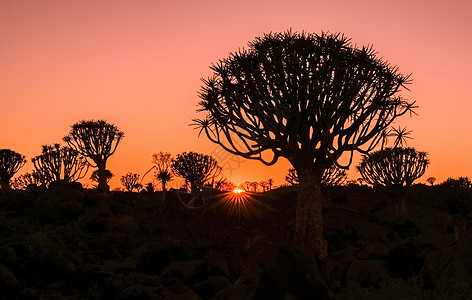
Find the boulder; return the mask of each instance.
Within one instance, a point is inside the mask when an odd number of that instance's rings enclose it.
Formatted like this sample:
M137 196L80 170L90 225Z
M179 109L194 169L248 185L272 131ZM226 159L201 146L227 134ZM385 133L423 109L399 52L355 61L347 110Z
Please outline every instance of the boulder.
M0 265L0 289L2 296L6 298L10 298L14 299L18 293L20 289L20 283L15 275L10 269L3 265Z
M391 278L389 270L389 266L384 262L380 260L366 259L368 260L361 260L353 261L350 266L346 274L346 282L348 286L355 283L365 288L372 287L379 288L381 283L390 279Z
M163 269L171 264L172 262L177 261L191 260L192 256L184 248L177 246L171 245L167 245L152 249L142 254L136 265L136 271L148 274L152 274L159 275Z
M332 293L322 278L315 260L301 250L290 245L283 245L278 247L276 252L275 257L269 258L258 266L251 269L243 273L234 286L224 289L215 296L216 299L304 299L333 299Z

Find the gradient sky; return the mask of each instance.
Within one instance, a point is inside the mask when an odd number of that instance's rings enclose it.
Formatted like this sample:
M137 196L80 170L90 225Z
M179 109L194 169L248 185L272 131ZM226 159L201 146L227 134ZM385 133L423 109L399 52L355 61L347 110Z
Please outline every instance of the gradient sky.
M215 152L218 148L190 126L191 119L200 116L196 112L201 79L211 74L209 66L264 33L291 30L320 33L324 31L345 33L357 45L371 44L380 56L399 68L402 73L412 73L411 91L401 94L419 105L418 116L400 118L396 124L412 129L414 139L407 144L429 153L431 164L419 183L432 175L441 181L448 177L472 176L472 143L470 127L472 100L470 90L472 75L472 2L465 0L437 1L295 1L217 1L210 0L192 1L94 1L2 0L0 6L0 148L8 148L26 155L28 159L41 153L41 145L59 142L69 131L70 125L82 119L105 119L126 133L116 153L109 159L108 168L116 175L110 186L120 187L119 178L127 172L142 174L151 167L151 156L153 152L166 151L176 154L183 151L195 151L213 155L225 168L224 172L233 182L256 181L273 178L276 185L282 184L289 164L283 160L269 168L256 161L238 161ZM361 176L354 170L355 163L349 172L350 179ZM19 173L31 171L33 167L30 161Z

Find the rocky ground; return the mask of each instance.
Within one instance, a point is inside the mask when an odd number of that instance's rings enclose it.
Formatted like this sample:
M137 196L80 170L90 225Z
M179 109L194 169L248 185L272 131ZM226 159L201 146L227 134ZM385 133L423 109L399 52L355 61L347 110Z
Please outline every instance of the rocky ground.
M382 193L367 187L339 187L329 191L324 210L325 236L329 243L329 255L324 261L317 261L290 243L293 234L296 192L295 188L282 188L267 194L254 195L250 206L238 217L236 208L222 202L207 209L190 211L179 204L174 192L168 192L164 204L159 193L136 193L114 192L107 195L75 187L58 186L49 189L31 188L26 191L14 191L0 195L0 299L369 299L468 299L472 293L472 244L470 240L455 243L451 218L442 208L441 204L447 192L439 187L415 186L407 200L407 217L399 218L393 217L393 208Z

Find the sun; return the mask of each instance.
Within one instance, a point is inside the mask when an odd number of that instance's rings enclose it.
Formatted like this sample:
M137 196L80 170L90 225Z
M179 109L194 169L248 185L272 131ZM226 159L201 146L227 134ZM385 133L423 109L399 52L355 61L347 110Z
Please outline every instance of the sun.
M233 191L234 194L241 194L245 192L244 190L239 188L235 188Z

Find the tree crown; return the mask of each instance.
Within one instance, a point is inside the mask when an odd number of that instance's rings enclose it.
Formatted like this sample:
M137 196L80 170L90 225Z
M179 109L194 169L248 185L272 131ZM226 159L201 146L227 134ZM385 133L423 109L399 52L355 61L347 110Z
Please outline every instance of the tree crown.
M69 134L62 139L70 146L86 157L90 158L95 163L94 167L100 161L106 161L110 156L114 154L119 143L124 136L124 133L118 129L115 125L108 123L104 120L83 120L73 125L72 125Z
M211 140L230 152L247 158L259 160L268 165L274 164L281 156L287 158L292 164L305 165L309 160L323 169L336 162L345 151L351 152L351 159L344 167L351 163L353 151L366 153L374 148L381 138L381 132L391 124L394 119L412 110L415 104L397 95L409 81L409 75L402 75L397 68L378 58L372 47L355 48L347 37L337 34L321 34L293 33L289 31L284 33L271 33L255 39L248 48L239 51L211 66L213 76L204 80L200 95L199 110L208 113L203 119L195 119L194 124Z

